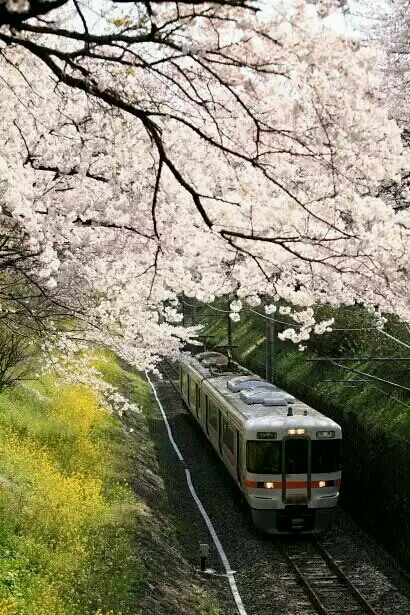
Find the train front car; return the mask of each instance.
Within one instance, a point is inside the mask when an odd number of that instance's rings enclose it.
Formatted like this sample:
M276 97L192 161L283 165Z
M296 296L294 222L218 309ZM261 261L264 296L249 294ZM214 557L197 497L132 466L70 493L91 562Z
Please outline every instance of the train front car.
M309 533L316 534L328 527L337 504L341 477L340 458L341 428L333 421L277 387L216 352L206 352L193 357L185 356L180 358L180 387L183 400L249 503L255 525L260 529L273 534Z
M337 503L341 480L341 429L338 424L300 402L284 408L276 416L256 418L247 421L245 434L246 444L246 465L242 486L251 509L254 523L260 529L272 534L319 533L330 525Z

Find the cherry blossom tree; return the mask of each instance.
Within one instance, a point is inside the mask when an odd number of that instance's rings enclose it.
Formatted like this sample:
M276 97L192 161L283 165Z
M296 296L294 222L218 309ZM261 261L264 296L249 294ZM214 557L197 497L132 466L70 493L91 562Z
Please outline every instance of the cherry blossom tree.
M381 58L385 60L381 67L384 73L385 81L391 88L389 94L390 112L404 128L408 128L410 117L408 73L410 69L410 51L409 34L410 30L409 13L409 0L385 0L374 5L371 15L372 21L364 20L363 34L371 41L376 41L386 50L386 55ZM370 7L365 1L362 10L365 18L370 16Z
M380 23L384 25L382 40L387 51L387 61L384 68L385 81L390 103L390 113L397 121L402 131L402 140L407 153L405 165L402 173L401 182L392 186L391 192L397 207L402 208L410 208L410 90L409 85L410 63L410 38L409 3L403 0L389 3L387 14L383 15Z
M2 3L0 36L1 122L1 170L7 187L2 198L2 217L17 225L24 247L33 260L29 275L49 297L50 292L82 325L63 338L68 347L73 339L107 345L139 367L152 366L159 354L173 354L195 332L182 328L177 299L182 293L206 302L228 292L256 306L261 297L293 303L299 333L288 334L296 343L330 324L316 323L311 308L315 303L350 304L355 302L408 319L405 236L407 211L396 211L379 196L381 184L399 179L402 162L401 130L389 115L376 67L379 51L326 28L313 4L303 1L259 3L222 0L211 2L91 2L76 0L72 2ZM40 15L44 5L53 10Z
M391 202L396 209L408 209L410 205L410 100L409 92L410 50L410 31L409 11L410 7L408 0L380 0L371 3L366 0L362 0L357 4L356 29L364 43L383 49L378 66L389 112L389 116L395 120L400 128L405 153L402 173L399 181L385 182L381 188L380 195Z

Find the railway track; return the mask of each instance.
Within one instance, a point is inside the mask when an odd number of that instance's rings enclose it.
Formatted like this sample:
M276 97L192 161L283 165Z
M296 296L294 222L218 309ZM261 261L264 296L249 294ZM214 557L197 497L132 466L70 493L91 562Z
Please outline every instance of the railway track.
M362 614L367 613L373 615L377 615L377 613L358 588L344 572L336 561L320 542L313 541L300 544L283 544L281 548L285 559L296 578L297 583L303 588L309 600L317 613L321 615L339 615Z
M164 357L162 362L159 366L159 370L163 375L170 383L174 388L180 397L179 380L179 371L172 362L165 358ZM165 369L164 364L167 364Z

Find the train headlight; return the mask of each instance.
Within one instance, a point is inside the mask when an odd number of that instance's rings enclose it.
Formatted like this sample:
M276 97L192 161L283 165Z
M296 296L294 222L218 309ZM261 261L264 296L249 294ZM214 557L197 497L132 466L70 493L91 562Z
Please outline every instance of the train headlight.
M272 482L266 482L265 484L265 488L269 489L273 489L274 487L274 483Z
M305 434L306 430L302 428L300 428L296 430L296 434L299 435Z
M319 482L319 488L322 488L326 486L326 482L327 481L321 480Z
M302 435L306 433L306 429L302 428L292 428L287 430L288 435Z

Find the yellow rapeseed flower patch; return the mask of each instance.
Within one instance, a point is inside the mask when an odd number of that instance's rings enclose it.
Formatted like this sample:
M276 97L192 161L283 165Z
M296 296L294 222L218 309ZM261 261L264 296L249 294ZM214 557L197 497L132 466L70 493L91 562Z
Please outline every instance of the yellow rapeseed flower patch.
M122 437L120 424L102 408L96 395L85 386L61 384L49 377L39 384L22 386L0 395L0 615L45 615L131 613L132 587L138 577L141 565L134 551L134 520L137 501L126 483L128 446ZM116 365L112 368L118 374L120 369Z

